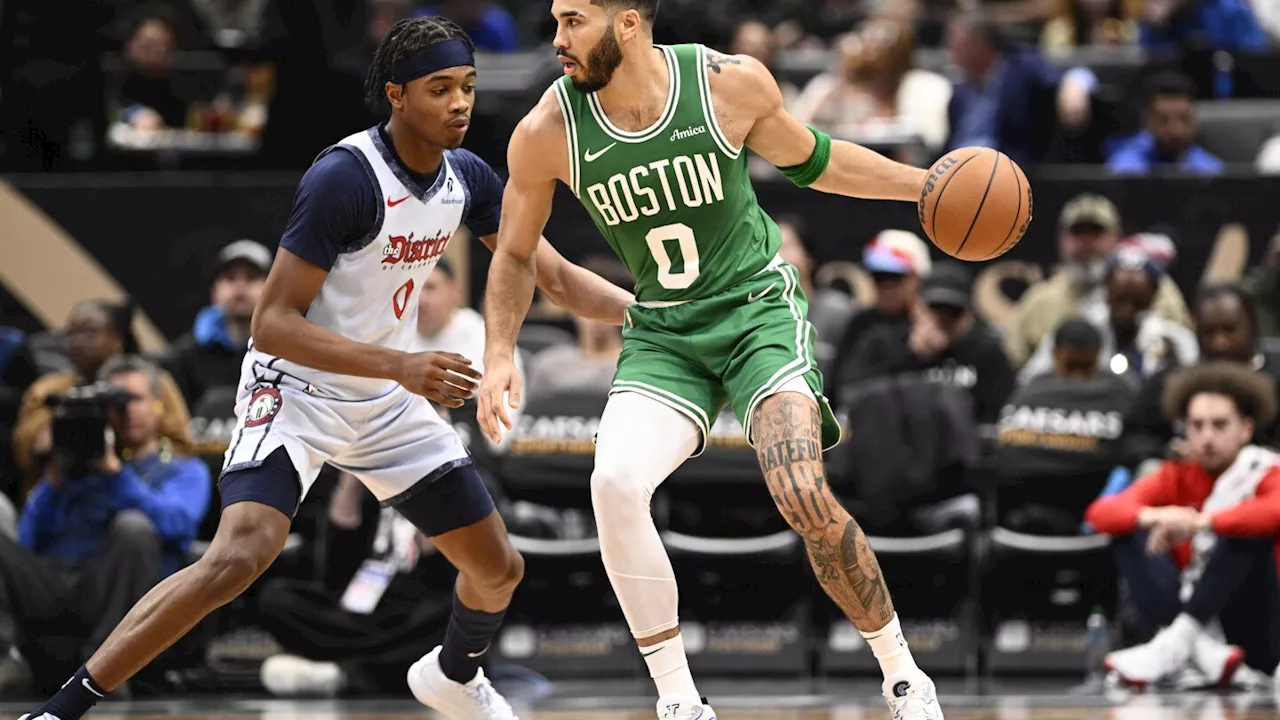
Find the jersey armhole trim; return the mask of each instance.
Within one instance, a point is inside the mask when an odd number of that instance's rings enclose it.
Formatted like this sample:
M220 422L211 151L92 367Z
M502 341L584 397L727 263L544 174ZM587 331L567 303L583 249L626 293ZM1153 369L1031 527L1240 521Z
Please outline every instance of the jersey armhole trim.
M342 254L351 254L364 249L374 242L380 235L385 219L385 208L379 196L380 185L376 172L363 152L356 146L345 144L339 144L332 147L331 150L342 150L350 153L360 162L371 185L369 189L373 194L376 211L375 221L366 235L358 240L347 244L342 249Z
M731 159L737 159L742 151L742 147L735 148L728 140L718 123L712 98L707 57L708 48L704 45L697 45L696 70L705 119L713 137L722 152Z
M561 112L566 134L566 145L569 157L569 186L574 195L580 198L580 171L576 120L571 102L564 85L567 80L559 80L552 85Z

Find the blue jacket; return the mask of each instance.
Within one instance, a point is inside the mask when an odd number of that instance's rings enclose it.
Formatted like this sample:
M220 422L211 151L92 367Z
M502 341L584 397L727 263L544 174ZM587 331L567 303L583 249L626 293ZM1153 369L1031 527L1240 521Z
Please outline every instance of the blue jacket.
M1166 51L1179 49L1188 46L1192 40L1201 39L1212 49L1225 50L1264 50L1267 46L1267 38L1247 0L1200 0L1192 10L1184 16L1177 17L1167 26L1155 27L1144 23L1141 29L1141 43L1146 49Z
M1033 50L1019 49L1008 53L1003 59L1003 67L1000 72L994 124L989 133L995 140L996 148L1024 167L1042 160L1048 152L1057 125L1056 102L1057 90L1064 73L1051 65ZM966 81L956 84L948 109L951 134L945 146L950 151L965 143L965 139L957 136L956 129L965 126L961 119L982 101L980 93Z
M1117 144L1107 160L1107 167L1110 172L1120 175L1145 175L1150 173L1154 167L1164 164L1158 157L1154 138L1145 130ZM1192 145L1176 163L1168 163L1189 174L1212 176L1221 174L1224 169L1224 162L1200 146Z
M42 480L28 498L19 522L19 542L41 556L75 561L95 555L102 550L111 520L121 510L136 509L147 515L155 525L164 553L162 571L166 576L180 568L188 545L195 538L209 506L212 486L208 467L199 459L169 456L164 452L126 463L120 473L113 477L96 475L66 480L58 490Z

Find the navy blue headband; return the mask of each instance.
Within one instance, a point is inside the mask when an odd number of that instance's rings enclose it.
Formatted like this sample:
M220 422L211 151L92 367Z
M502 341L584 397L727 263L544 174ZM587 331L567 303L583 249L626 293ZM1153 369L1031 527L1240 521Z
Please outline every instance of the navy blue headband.
M442 69L463 66L474 66L474 53L466 42L460 39L447 40L413 51L402 57L394 64L391 82L398 84L406 83Z

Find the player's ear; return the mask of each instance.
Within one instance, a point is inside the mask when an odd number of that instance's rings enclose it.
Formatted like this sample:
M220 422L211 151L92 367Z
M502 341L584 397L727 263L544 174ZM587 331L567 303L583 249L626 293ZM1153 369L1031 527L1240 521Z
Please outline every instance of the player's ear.
M638 10L631 9L617 13L615 23L615 29L620 41L624 41L632 39L639 35L643 27L643 21Z
M404 106L404 93L406 85L388 81L385 86L386 95L389 103L394 110L402 110Z

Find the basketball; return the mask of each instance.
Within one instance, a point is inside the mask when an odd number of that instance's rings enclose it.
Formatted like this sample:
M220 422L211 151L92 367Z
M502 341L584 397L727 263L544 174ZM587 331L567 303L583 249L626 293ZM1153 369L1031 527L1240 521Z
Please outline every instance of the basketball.
M919 205L919 218L925 232L934 245L947 254L961 260L974 262L994 259L1009 251L1021 240L1031 221L1033 207L1032 190L1022 169L1003 153L988 148L966 147L947 154L933 165L922 189Z

